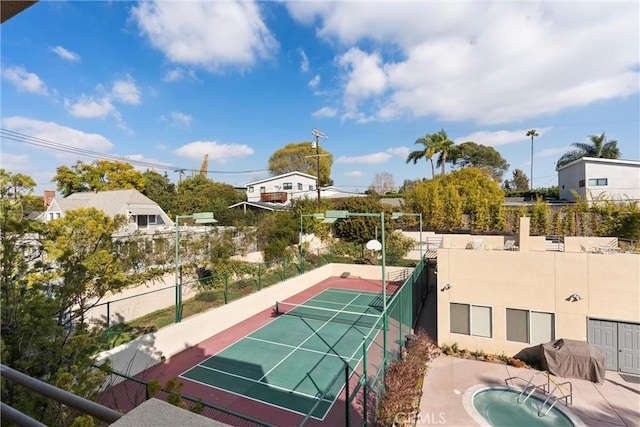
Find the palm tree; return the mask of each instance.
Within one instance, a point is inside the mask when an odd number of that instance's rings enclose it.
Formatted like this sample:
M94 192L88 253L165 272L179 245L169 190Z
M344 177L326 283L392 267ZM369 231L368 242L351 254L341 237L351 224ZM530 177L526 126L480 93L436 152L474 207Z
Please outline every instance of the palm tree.
M440 154L437 160L437 166L441 167L441 175L445 175L445 165L447 161L449 156L455 151L455 143L449 139L444 129L443 129L437 133L432 135L435 145L436 152Z
M617 146L617 141L613 140L607 141L607 139L604 132L600 135L591 135L590 138L591 143L576 143L570 144L577 149L575 149L568 152L561 156L556 165L556 169L568 164L583 157L587 157L611 159L619 159L621 154Z
M436 154L435 143L433 140L433 135L429 134L426 134L425 137L418 138L415 142L415 144L422 144L423 148L419 150L413 151L407 157L406 164L413 160L413 164L416 164L418 160L424 158L431 163L432 175L432 179L435 175L435 169L433 161L433 156Z
M534 162L533 160L533 156L534 138L539 136L539 135L535 129L530 129L532 130L527 131L526 136L531 137L531 166L530 179L529 188L533 190L533 166Z

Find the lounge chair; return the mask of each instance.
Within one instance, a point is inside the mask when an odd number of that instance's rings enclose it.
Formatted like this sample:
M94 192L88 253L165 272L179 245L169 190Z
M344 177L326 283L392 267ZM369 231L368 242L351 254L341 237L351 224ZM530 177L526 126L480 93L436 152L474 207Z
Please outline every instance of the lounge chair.
M503 250L516 251L518 250L518 246L515 245L516 241L514 240L507 240L504 245L503 248Z

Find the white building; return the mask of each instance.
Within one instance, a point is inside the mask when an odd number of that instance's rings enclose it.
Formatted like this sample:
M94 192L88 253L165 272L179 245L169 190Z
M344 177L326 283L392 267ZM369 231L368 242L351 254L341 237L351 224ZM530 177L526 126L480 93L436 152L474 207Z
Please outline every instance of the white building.
M295 171L284 174L270 177L247 183L246 188L247 202L265 202L286 203L293 199L303 198L311 191L316 190L316 177L305 173Z
M630 200L640 200L640 161L632 160L621 160L583 157L558 169L559 198L563 200L575 201L572 191L574 191L584 200L590 201L602 198L609 200L625 201Z
M94 192L86 192L74 193L66 197L52 199L43 215L44 222L63 217L66 211L81 208L95 208L102 211L112 218L119 214L127 217L127 223L125 233L131 233L137 230L152 233L158 229L166 229L174 225L172 221L157 203L135 190L128 190L121 190Z

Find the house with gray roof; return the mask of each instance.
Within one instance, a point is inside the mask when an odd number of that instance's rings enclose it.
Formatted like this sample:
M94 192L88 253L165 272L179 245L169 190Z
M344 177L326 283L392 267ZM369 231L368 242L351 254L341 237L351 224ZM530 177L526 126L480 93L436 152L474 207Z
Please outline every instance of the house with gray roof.
M82 208L95 208L102 211L112 218L119 214L127 217L127 224L124 233L132 233L139 230L145 233L153 233L157 230L166 231L174 226L173 222L158 204L133 188L127 190L119 190L95 192L86 192L74 193L65 197L52 199L43 215L44 222L63 217L67 211Z

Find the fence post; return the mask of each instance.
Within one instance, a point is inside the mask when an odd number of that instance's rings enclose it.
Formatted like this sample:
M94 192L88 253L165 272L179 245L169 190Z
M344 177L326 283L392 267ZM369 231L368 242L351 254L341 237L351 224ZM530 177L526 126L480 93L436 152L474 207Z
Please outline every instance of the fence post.
M226 305L228 302L228 273L224 273L224 304Z
M107 346L108 350L109 349L111 348L110 335L110 302L107 302L106 307L107 305L106 324Z
M349 388L349 363L345 361L345 404L346 408L345 419L346 423L345 424L347 427L351 425L350 420L350 411Z
M286 256L283 260L283 281L287 279L286 266L287 259Z
M363 366L363 382L364 380L363 387L363 415L364 425L367 426L367 414L368 410L367 403L368 399L367 386L368 381L367 376L367 354L366 337L363 337L363 345L362 343L363 356L362 360Z
M261 290L261 265L263 264L258 264L258 290Z

